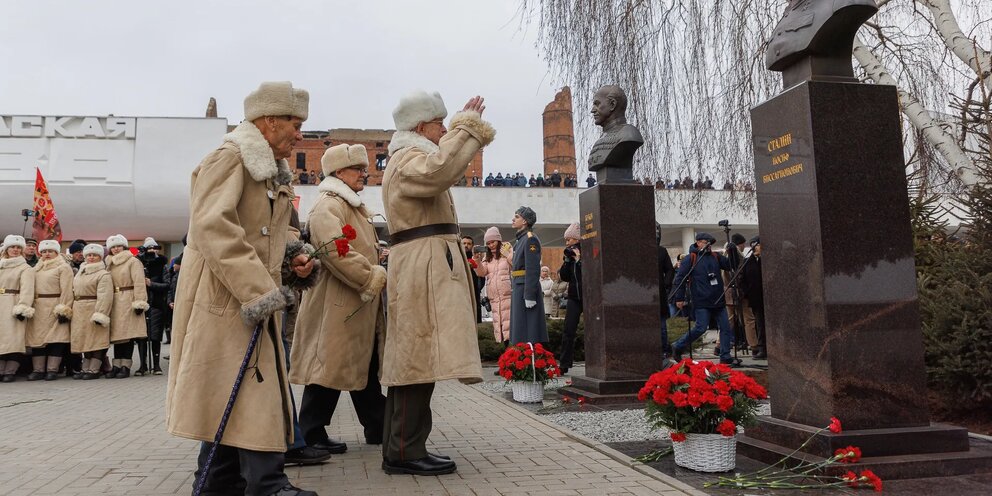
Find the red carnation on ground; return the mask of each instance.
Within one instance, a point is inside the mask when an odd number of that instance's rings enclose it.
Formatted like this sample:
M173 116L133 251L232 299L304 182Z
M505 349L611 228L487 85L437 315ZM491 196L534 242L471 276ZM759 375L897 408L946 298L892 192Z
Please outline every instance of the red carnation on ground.
M829 430L834 433L842 433L842 428L841 423L839 419L835 417L831 417L831 422L829 426Z
M670 437L673 442L683 442L687 439L685 433L679 432L670 432Z
M837 449L834 454L835 457L839 457L838 460L843 463L857 463L861 458L862 454L859 448L852 446L847 446L849 447Z
M854 488L858 487L858 477L853 471L849 471L844 475L843 474L842 479L847 482L850 487Z
M344 238L334 239L334 242L338 256L342 257L346 256L350 249L350 246L348 240Z
M347 240L355 240L357 237L357 231L349 224L345 224L342 229L342 233Z
M716 430L721 434L726 437L731 437L735 435L737 431L734 422L728 419L724 419L717 427Z
M870 470L862 470L860 476L868 482L873 485L876 492L881 492L883 486L882 479L875 474Z
M579 405L584 405L586 402L586 397L582 396L579 396L577 399Z

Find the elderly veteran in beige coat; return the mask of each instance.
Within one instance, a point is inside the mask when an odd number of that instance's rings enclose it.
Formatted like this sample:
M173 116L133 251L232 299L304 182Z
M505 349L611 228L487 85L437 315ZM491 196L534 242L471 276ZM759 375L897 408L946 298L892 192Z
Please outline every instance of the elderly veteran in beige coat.
M379 445L382 441L383 418L385 403L378 377L379 367L378 333L386 324L380 294L386 283L386 269L378 264L378 240L368 211L358 193L363 189L369 163L365 146L342 144L326 149L321 161L325 178L318 187L320 195L309 213L308 222L312 245L319 246L329 243L329 253L321 258L323 270L316 285L304 294L296 326L290 377L292 383L305 385L299 417L306 445L334 453L345 452L347 444L329 439L324 427L330 424L341 391L349 391L367 443ZM357 237L350 242L350 250L343 258L336 253L332 239L342 235L343 226L352 226Z
M106 244L109 254L105 261L112 278L114 286L114 303L111 317L110 338L113 348L112 370L106 374L107 378L126 378L130 376L135 343L134 339L147 339L147 326L144 315L149 307L144 268L142 263L128 249L128 241L121 233L108 238Z
M26 345L32 348L32 373L28 376L28 380L43 379L47 381L56 380L61 362L70 341L70 321L72 313L73 291L73 272L65 258L60 255L60 243L54 240L44 240L39 243L38 251L40 259L33 269L35 280L35 316L28 323L26 338Z
M382 194L392 242L387 286L388 318L381 382L388 387L383 448L385 472L433 475L454 472L455 462L427 453L426 442L431 430L430 401L435 382L450 379L481 382L481 368L474 314L475 304L470 269L459 242L459 227L450 188L461 179L476 153L493 140L496 131L480 117L484 109L482 97L474 97L450 121L449 132L442 123L447 111L439 94L420 91L404 98L392 113L397 130L389 144L390 160L383 179Z
M309 281L315 266L298 240L299 232L289 226L295 194L291 185L292 177L286 159L302 136L300 129L308 114L309 93L286 82L265 82L244 100L245 120L195 168L191 176L190 226L175 301L166 412L167 430L174 435L202 441L194 487L198 482L256 324L262 331L211 469L205 476L205 493L230 491L232 486L249 494L315 494L291 486L284 472L284 453L293 437L290 395L279 313L296 299L290 287L281 292L283 263L289 263L301 284Z
M83 353L81 371L73 376L74 379L90 380L99 378L103 359L110 344L110 329L114 290L112 278L103 261L104 247L97 244L87 244L83 250L84 261L73 280L74 301L72 307L70 344L72 353Z
M0 374L2 374L2 382L14 382L20 359L26 351L26 336L27 320L33 317L35 313L33 306L34 292L34 272L22 254L26 245L24 237L17 235L7 235L0 249Z

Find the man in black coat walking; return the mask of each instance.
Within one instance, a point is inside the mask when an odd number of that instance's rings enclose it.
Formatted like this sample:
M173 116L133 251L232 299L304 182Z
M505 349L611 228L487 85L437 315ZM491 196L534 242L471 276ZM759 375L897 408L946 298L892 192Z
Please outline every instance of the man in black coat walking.
M658 245L658 257L659 275L660 313L661 319L660 324L663 355L663 359L671 355L672 351L671 345L668 338L667 319L671 317L668 302L668 294L670 293L675 274L674 267L667 249L661 245L661 226L656 223L656 238Z

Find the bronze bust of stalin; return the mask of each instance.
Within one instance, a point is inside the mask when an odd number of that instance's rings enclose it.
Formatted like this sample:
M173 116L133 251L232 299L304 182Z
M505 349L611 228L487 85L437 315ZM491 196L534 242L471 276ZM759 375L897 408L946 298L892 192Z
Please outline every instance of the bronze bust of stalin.
M766 68L783 73L784 87L788 88L805 80L854 81L851 59L853 41L859 27L878 11L874 0L791 0L782 19L774 29L766 55Z

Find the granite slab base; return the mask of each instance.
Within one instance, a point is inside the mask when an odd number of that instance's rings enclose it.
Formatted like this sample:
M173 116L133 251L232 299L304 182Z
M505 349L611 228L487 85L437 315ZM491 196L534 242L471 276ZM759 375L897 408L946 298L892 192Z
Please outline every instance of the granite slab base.
M831 456L838 449L853 445L861 449L863 457L857 465L837 465L826 472L838 476L855 467L859 470L869 468L883 479L900 479L986 473L992 473L992 447L987 443L973 443L966 429L944 424L932 424L927 426L879 429L845 430L838 434L827 431L817 433L818 428L770 417L761 417L756 426L746 429L746 434L738 437L738 450L741 455L770 464L774 463L798 449L812 436L812 440L792 457L797 460L819 462Z

